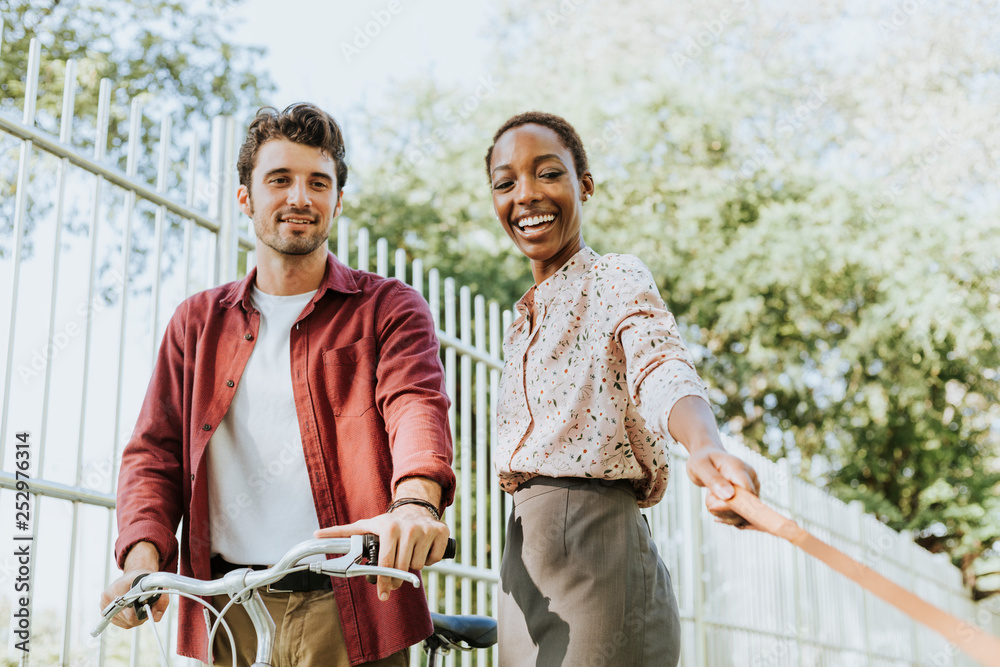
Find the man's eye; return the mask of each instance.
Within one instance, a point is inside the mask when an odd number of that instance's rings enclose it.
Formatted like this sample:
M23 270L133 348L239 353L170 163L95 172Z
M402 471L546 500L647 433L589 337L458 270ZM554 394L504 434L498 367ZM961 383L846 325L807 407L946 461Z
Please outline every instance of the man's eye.
M549 171L541 174L541 178L551 179L560 177L563 172L559 171Z
M494 190L499 190L507 188L511 185L511 181L507 180L503 180L505 181L500 181L494 184L493 187Z

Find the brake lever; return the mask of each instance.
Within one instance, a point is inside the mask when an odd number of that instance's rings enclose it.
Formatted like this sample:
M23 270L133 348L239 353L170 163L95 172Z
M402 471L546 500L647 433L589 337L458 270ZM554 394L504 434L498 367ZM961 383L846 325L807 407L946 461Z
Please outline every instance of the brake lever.
M151 608L160 598L160 594L156 594L144 600L141 596L135 600L132 604L134 610L137 618L140 622L146 620L147 616L144 606L148 604ZM145 573L137 576L132 583L132 588L134 588L150 573Z
M144 591L131 603L126 601L139 582L150 573L146 573L137 576L128 592L115 599L101 611L102 619L90 632L91 636L96 638L105 630L115 616L130 605L134 607L138 620L145 620L148 616L143 608L144 604L154 605L160 597L160 593L144 599Z
M358 576L366 576L370 582L374 583L374 578L378 576L384 576L402 580L410 583L416 588L420 588L420 578L412 573L392 568L359 564L354 564L349 567L343 576L349 577Z

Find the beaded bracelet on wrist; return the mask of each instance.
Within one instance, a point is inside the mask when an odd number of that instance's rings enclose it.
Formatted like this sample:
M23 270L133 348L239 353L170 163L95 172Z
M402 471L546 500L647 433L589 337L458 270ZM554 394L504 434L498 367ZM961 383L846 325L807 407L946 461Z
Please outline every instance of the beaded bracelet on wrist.
M434 519L440 521L440 513L435 505L426 500L417 498L401 498L393 502L388 509L387 514L402 506L410 504L418 505L426 509L430 512Z

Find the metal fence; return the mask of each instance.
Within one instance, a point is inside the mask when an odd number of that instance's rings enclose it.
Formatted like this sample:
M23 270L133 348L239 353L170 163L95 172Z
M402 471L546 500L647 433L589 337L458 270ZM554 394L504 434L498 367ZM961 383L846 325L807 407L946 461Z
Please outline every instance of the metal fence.
M5 348L0 469L0 639L6 639L8 663L48 665L157 665L159 653L148 625L130 633L113 628L100 643L86 635L96 620L98 594L117 573L112 558L116 474L121 451L136 416L165 325L174 307L190 293L242 276L253 263L253 244L233 205L236 135L232 119L216 119L207 145L189 132L175 135L168 115L159 119L159 133L142 131L154 117L133 101L121 156L107 152L112 88L102 81L90 155L73 137L75 66L67 62L59 138L37 128L39 46L31 43L23 118L0 114L0 190L11 219L0 241L1 309L9 315L0 343ZM683 665L817 666L971 665L938 637L778 539L714 525L702 506L702 495L683 476L683 452L673 452L676 473L665 500L648 512L655 539L672 575L683 619ZM424 265L360 229L353 240L349 219L340 219L336 251L342 262L406 281L427 297L442 342L460 493L445 517L460 545L457 560L435 566L425 582L431 607L449 613L492 614L507 507L492 471L489 456L496 438L493 410L501 366L501 333L512 315ZM949 611L998 632L1000 612L971 602L955 567L915 546L911 540L796 478L785 464L773 464L734 443L730 447L751 460L761 475L763 498L845 552ZM31 516L24 529L15 522L15 433L29 432ZM27 585L31 621L30 654L17 649L21 582ZM449 665L497 664L494 651L448 656ZM30 536L31 564L23 569L8 546ZM177 135L187 141L187 160L173 160ZM172 619L165 623L172 643L177 629Z

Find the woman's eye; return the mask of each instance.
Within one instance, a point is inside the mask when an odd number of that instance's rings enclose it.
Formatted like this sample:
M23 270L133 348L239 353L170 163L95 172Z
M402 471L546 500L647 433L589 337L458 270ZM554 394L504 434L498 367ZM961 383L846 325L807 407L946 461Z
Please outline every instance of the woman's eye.
M507 180L499 181L493 184L493 190L499 190L507 188L511 185L511 181Z
M549 171L541 174L541 178L550 179L557 178L562 175L563 172L559 171Z

